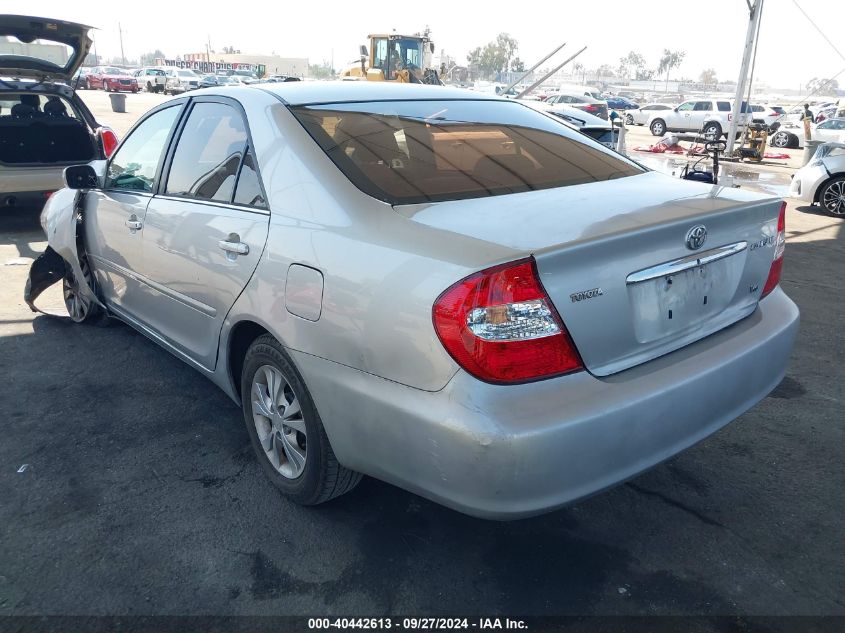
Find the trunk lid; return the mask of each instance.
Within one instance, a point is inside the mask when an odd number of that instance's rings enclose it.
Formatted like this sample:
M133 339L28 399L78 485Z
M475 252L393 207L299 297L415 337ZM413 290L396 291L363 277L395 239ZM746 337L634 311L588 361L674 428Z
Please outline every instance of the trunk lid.
M751 314L755 310L772 263L780 200L740 190L689 182L652 172L616 180L490 198L396 207L398 212L420 223L506 246L521 254L534 255L542 283L568 329L588 369L595 375L608 376L688 345ZM693 228L705 226L706 240L697 249L687 247L687 238Z
M67 21L17 15L0 15L0 76L23 77L37 79L69 80L82 64L92 44L89 34L92 27Z

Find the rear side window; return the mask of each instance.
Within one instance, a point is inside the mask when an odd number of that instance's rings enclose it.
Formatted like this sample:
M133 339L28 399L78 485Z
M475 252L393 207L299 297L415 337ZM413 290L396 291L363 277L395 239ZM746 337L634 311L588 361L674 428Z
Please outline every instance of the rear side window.
M263 209L267 207L266 201L260 184L259 177L256 167L256 162L251 148L245 155L237 183L234 199L234 203Z
M700 101L696 102L694 110L697 111L711 111L711 102L707 101Z
M567 126L518 103L503 101L462 101L412 101L334 104L292 108L293 113L342 172L365 193L392 204L405 204L481 197L566 186L630 176L643 172L636 164L577 133Z
M201 102L194 105L180 136L172 161L166 187L166 194L230 203L247 138L246 130L240 113L233 107L226 104Z
M730 103L726 101L720 101L717 103L718 109L719 111L724 112L730 112L732 108L731 107Z

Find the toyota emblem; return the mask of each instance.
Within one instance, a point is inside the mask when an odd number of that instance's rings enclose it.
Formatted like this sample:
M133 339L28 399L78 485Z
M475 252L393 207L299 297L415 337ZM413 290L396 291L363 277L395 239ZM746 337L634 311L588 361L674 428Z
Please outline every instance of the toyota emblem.
M701 248L705 242L707 237L707 231L705 225L696 225L689 229L686 235L686 246L691 250L697 250Z

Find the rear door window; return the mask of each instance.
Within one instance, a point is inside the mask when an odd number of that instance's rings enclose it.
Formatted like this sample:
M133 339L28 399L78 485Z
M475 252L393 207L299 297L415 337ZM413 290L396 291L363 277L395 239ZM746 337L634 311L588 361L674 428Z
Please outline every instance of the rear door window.
M293 113L336 165L361 191L392 204L403 204L490 196L601 181L639 174L643 170L634 163L577 133L569 127L520 104L512 102L468 101L412 101L333 104L293 107Z
M231 202L236 179L247 140L246 129L240 112L230 105L221 103L199 102L193 106L178 141L169 172L165 193L171 195L223 202Z
M711 111L711 102L707 101L700 101L695 103L694 111Z
M257 164L252 150L250 148L245 155L237 182L234 200L235 203L256 208L266 209L267 205L261 185L257 168Z
M732 108L730 103L726 101L718 101L717 104L718 110L721 112L730 112Z

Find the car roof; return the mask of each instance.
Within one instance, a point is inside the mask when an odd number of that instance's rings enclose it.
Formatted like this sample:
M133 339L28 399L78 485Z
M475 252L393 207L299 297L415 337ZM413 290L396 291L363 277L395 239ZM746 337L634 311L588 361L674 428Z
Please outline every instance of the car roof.
M325 103L370 101L411 100L505 100L495 95L442 86L388 82L363 81L292 82L261 84L262 89L274 94L290 105L299 105Z

